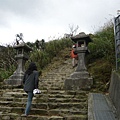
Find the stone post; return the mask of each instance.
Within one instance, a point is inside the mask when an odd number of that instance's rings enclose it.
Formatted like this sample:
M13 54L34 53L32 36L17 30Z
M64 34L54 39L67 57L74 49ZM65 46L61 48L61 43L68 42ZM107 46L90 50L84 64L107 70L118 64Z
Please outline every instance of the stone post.
M25 63L28 59L28 51L29 53L32 49L26 44L24 43L20 43L22 44L18 44L17 46L14 46L14 49L16 49L17 55L15 57L17 61L17 65L18 64L16 71L12 74L14 75L12 75L6 80L3 81L8 85L17 86L21 86L22 84L22 80L24 75L25 69Z
M92 77L90 77L90 75L87 70L85 61L85 57L88 52L88 43L92 41L88 35L87 35L83 32L82 32L77 35L70 38L76 43L76 47L75 51L78 55L78 64L76 69L75 72L72 73L69 78L66 79L64 84L64 88L67 90L73 90L88 89L90 88L93 81Z

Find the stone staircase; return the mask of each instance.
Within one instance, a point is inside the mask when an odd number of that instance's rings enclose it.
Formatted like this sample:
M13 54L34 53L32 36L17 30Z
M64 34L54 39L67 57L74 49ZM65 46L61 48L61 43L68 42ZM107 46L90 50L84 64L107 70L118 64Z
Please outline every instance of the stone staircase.
M72 90L66 91L64 89L64 81L74 70L71 66L71 60L69 59L65 61L61 65L57 66L53 69L51 71L47 72L47 74L41 77L40 78L39 84L39 88L42 92L41 94L37 95L33 98L32 107L30 113L31 114L27 117L21 117L21 115L22 113L23 115L26 104L27 99L27 95L23 90L22 88L13 88L10 86L8 86L2 85L0 89L0 120L87 120L88 118L87 112L88 110L87 101L88 103L88 91L70 91Z

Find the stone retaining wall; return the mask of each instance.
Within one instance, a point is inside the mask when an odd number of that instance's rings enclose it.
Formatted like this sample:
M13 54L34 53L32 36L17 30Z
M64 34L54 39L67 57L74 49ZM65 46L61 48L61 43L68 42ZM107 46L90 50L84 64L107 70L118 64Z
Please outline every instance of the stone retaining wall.
M116 109L118 118L120 119L120 113L119 115L120 111L120 73L115 72L117 71L112 71L111 78L111 80L109 90L109 94L112 101Z

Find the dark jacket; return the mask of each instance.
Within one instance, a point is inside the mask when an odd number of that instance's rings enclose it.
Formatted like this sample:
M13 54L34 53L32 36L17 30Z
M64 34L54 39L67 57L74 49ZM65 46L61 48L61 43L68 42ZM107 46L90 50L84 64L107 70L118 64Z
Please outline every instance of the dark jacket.
M28 92L32 92L33 90L38 88L39 72L35 70L34 69L33 73L29 74L31 75L25 74L23 80L24 87L24 91Z

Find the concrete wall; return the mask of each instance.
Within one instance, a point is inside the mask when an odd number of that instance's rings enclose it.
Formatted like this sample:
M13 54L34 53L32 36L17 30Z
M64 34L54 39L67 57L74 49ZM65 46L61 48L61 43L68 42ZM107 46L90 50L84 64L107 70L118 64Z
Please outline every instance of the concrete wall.
M111 78L110 87L109 88L109 92L110 98L111 98L114 105L117 111L117 113L120 120L120 72L119 75L116 71L112 71Z

